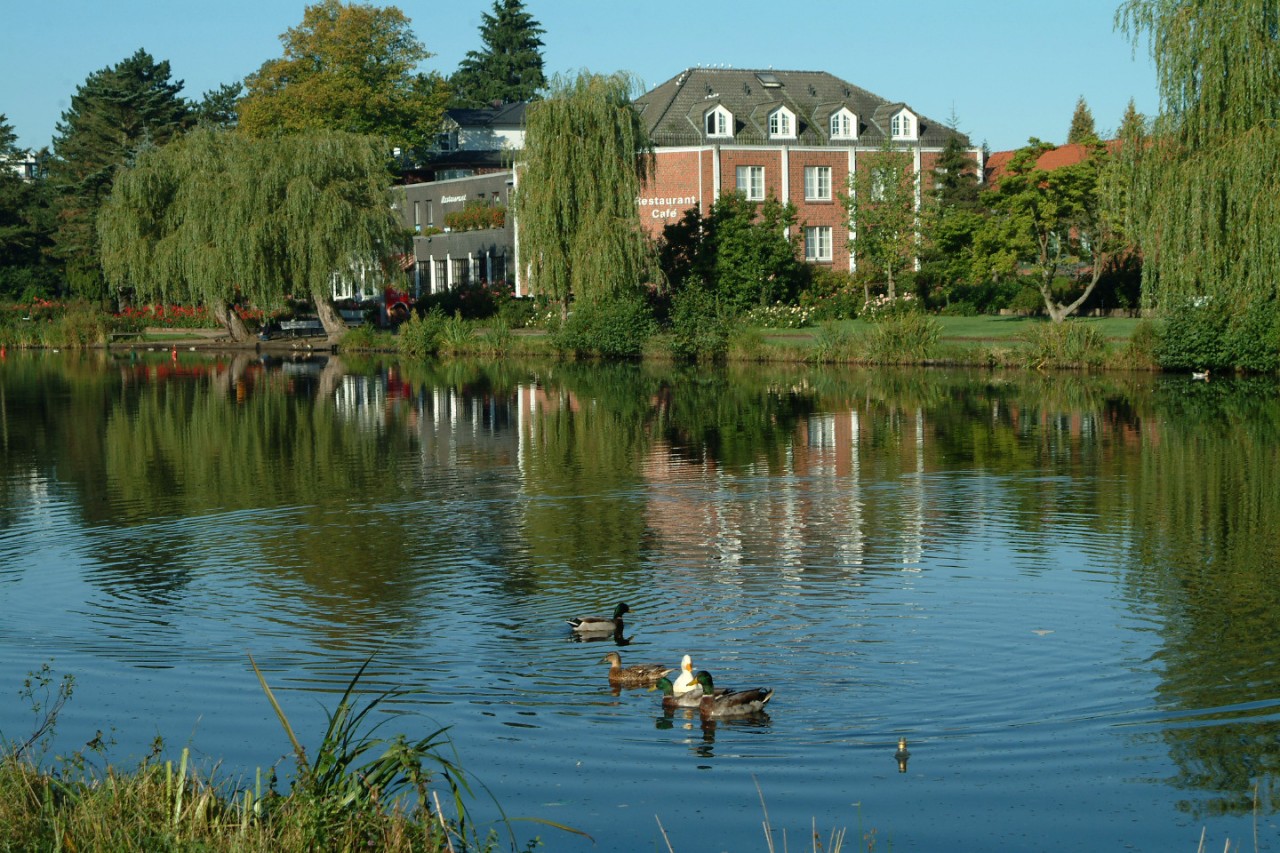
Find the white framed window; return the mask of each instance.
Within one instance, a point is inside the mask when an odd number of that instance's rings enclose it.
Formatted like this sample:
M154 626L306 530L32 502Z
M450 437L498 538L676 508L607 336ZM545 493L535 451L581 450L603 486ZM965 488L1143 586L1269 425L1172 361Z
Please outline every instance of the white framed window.
M907 110L902 110L893 116L891 120L891 137L894 139L905 139L914 140L916 137L916 126L915 117Z
M805 228L805 261L831 262L832 258L832 226L813 226Z
M737 191L745 196L748 200L759 201L764 200L764 166L737 166L736 174Z
M804 196L806 200L832 200L832 175L830 166L805 166L804 171Z
M832 139L857 139L857 120L853 113L846 108L842 108L830 116L829 134Z
M769 114L769 136L774 137L795 138L795 122L793 114L783 106Z
M721 106L717 106L705 113L705 122L704 129L707 136L712 137L733 137L733 115Z

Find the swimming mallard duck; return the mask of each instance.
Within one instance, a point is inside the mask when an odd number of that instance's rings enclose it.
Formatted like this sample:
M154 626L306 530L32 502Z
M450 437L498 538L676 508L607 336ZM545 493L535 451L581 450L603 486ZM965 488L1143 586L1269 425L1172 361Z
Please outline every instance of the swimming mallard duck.
M700 714L705 717L732 716L740 716L761 713L773 694L773 690L766 688L761 688L739 691L718 691L714 688L713 679L709 672L702 670L697 673L695 680L702 688L703 694L699 704Z
M576 617L566 620L574 632L581 634L588 633L594 634L613 633L621 633L623 626L623 615L631 610L626 603L619 603L615 609L612 618L593 616Z
M673 682L664 676L655 683L654 687L663 692L662 704L664 709L685 708L699 708L704 697L703 688L695 682L692 689L682 694L676 694ZM725 688L714 688L714 695L723 695L731 692Z
M674 671L674 668L652 663L623 665L620 656L617 652L610 652L602 658L600 662L607 662L611 664L608 676L610 684L623 686L632 685L648 685Z
M702 692L695 690L696 686L691 656L687 654L682 657L681 668L681 673L673 683L673 691L676 696L681 696L691 693L700 698Z

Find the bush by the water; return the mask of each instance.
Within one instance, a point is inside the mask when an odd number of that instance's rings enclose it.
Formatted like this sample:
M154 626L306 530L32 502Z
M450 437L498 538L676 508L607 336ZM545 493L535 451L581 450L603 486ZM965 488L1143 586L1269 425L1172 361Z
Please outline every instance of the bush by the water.
M1280 368L1280 317L1275 300L1255 300L1242 309L1236 310L1204 300L1188 300L1168 309L1164 314L1155 350L1156 359L1161 367L1168 370L1239 369L1256 372L1270 372Z
M887 364L922 363L934 358L942 332L942 327L935 319L917 311L897 311L874 321L868 332L860 341L862 349L861 357L868 362Z
M730 334L733 326L732 318L713 293L699 286L687 286L673 297L670 318L672 336L671 351L676 360L713 361L722 360L727 353Z
M1068 320L1061 323L1038 323L1028 328L1021 336L1028 346L1025 355L1026 365L1036 368L1084 368L1101 366L1105 361L1108 349L1105 339L1091 326L1080 320Z
M440 350L445 319L438 309L423 313L414 312L408 321L402 324L399 328L396 340L398 353L407 358L420 360L436 354Z
M575 302L568 318L552 335L557 349L581 356L597 356L607 358L635 358L641 356L645 344L653 332L653 319L643 298L629 296L615 296L596 301L586 300Z

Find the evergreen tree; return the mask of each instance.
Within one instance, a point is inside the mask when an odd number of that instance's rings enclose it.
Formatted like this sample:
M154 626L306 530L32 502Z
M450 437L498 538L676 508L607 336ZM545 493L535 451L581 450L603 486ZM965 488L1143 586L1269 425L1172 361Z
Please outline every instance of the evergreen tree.
M417 65L432 55L412 33L409 20L400 9L325 0L305 8L302 23L281 36L285 55L267 62L245 80L246 91L238 105L241 130L257 135L308 130L336 130L384 137L392 146L407 150L428 147L435 140L448 96L446 82L436 74L417 72Z
M971 282L971 270L974 239L983 222L983 208L975 161L965 148L958 134L952 133L935 163L932 192L925 197L922 213L922 225L929 238L921 248L921 269L919 279L928 284L935 297L950 304L953 298L966 299L963 291Z
M117 65L93 73L78 88L55 130L54 155L48 169L58 219L54 252L65 265L67 284L75 294L98 301L107 295L101 271L95 225L98 211L109 193L117 171L144 150L163 145L191 125L190 107L180 95L183 81L171 81L168 61L156 62L147 52L141 49Z
M1143 256L1143 299L1146 306L1171 311L1204 308L1221 319L1226 335L1268 350L1274 364L1280 336L1280 138L1280 19L1275 0L1125 0L1117 14L1117 22L1135 39L1151 43L1162 107L1148 138L1125 138L1120 148L1132 175L1126 188L1132 226ZM1241 364L1247 359L1242 351L1233 357Z
M204 92L201 102L195 107L195 117L198 125L210 127L235 128L239 122L238 111L238 103L244 92L243 84L239 82L228 84L222 84L218 88Z
M524 156L515 200L523 254L529 261L535 290L558 303L565 314L572 300L596 300L635 293L648 274L652 261L650 244L642 229L636 202L653 154L650 141L630 98L631 80L623 74L605 76L583 73L571 79L555 79L548 97L529 107Z
M1083 96L1080 96L1074 111L1067 137L1067 144L1087 144L1098 140L1093 116Z
M17 146L17 137L4 114L0 114L0 298L16 300L49 295L54 284L54 267L46 261L43 252L49 245L50 218L48 212L46 185L43 180L27 181L10 168L7 160L26 155Z
M335 270L355 268L376 269L400 244L400 232L391 213L385 149L377 138L322 131L258 138L224 130L201 127L166 147L142 154L134 167L122 172L100 218L104 270L113 286L147 299L207 305L238 340L247 336L231 307L237 303L267 308L282 306L288 294L310 294L331 340L345 332L345 325L331 303L330 278Z
M481 108L496 103L532 102L547 85L541 51L543 44L540 37L545 31L525 8L522 0L494 0L492 14L484 13L480 32L484 47L481 51L469 51L450 80L453 91L453 105L460 107Z

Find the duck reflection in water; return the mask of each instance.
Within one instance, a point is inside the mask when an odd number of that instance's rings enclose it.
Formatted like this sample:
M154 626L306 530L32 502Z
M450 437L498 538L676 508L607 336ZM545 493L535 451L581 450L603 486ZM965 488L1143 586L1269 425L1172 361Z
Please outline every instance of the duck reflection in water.
M624 636L621 627L611 633L571 633L569 639L574 642L594 642L611 641L618 646L626 646L630 644L635 636Z
M655 728L659 730L672 730L679 728L692 732L696 723L700 732L700 739L696 742L686 740L695 755L701 758L714 757L714 749L717 733L725 728L748 728L761 729L771 726L771 717L765 712L757 712L748 716L734 717L704 717L693 708L679 707L663 708L663 713L655 721Z

